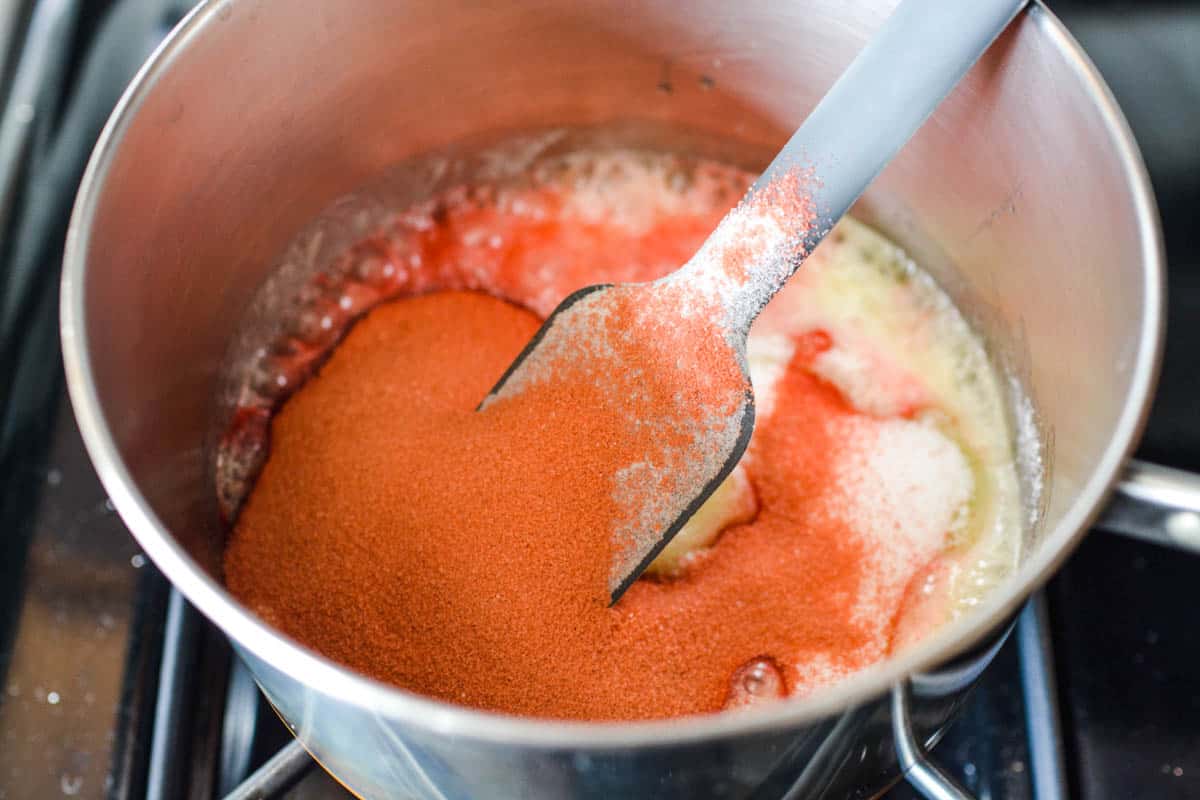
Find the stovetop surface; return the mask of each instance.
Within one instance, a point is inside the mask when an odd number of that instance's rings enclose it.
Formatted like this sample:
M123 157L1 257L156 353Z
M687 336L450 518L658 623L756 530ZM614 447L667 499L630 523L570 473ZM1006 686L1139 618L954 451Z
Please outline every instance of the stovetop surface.
M142 797L147 791L146 767L166 615L167 586L127 534L90 467L65 398L57 351L56 278L66 209L86 151L120 86L88 83L87 58L65 60L61 85L86 85L94 109L80 111L69 101L58 118L80 121L78 156L59 173L61 199L42 208L41 227L30 234L16 217L0 256L0 322L17 319L22 335L0 339L0 374L13 378L0 388L0 800L58 797ZM1194 610L1200 558L1095 532L1046 588L1068 794L1080 798L1200 798L1200 630ZM1081 40L1118 96L1144 151L1163 215L1170 264L1168 338L1162 382L1139 456L1200 471L1200 375L1193 355L1200 350L1200 229L1194 224L1200 203L1200 3L1077 2L1050 2ZM242 702L235 725L231 698L247 692L219 635L197 621L191 631L197 667L196 698L181 728L173 797L212 798L288 740L286 731L259 702ZM1015 642L1008 643L987 673L971 704L935 751L935 758L980 797L1050 799L1035 791ZM82 2L71 32L59 44L77 51L123 24L137 42L106 68L117 84L179 14L183 3L126 3ZM311 798L348 796L319 770L312 770L286 797ZM14 311L13 271L29 265L24 303ZM0 11L0 55L5 51L7 12ZM901 786L887 795L894 800L916 796ZM27 188L20 201L32 207L39 193ZM224 753L213 750L224 735Z

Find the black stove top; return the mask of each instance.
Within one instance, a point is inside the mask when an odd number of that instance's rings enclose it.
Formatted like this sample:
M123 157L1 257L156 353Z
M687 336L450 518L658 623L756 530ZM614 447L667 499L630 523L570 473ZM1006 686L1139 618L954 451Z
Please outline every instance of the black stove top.
M228 797L345 798L350 796L299 752L221 636L182 601L140 553L110 505L87 460L65 396L58 355L56 305L58 261L69 204L91 144L125 81L186 7L186 0L10 0L0 5L0 98L8 98L0 126L0 544L0 800L59 797L204 799ZM1029 608L934 755L976 798L1200 798L1200 631L1194 610L1200 558L1096 532ZM1169 339L1162 383L1140 456L1171 465L1200 471L1200 376L1192 358L1200 343L1200 159L1200 2L1061 2L1050 2L1084 44L1117 95L1144 150L1162 212L1170 267ZM263 764L258 788L237 786ZM919 796L902 785L886 795L893 800Z

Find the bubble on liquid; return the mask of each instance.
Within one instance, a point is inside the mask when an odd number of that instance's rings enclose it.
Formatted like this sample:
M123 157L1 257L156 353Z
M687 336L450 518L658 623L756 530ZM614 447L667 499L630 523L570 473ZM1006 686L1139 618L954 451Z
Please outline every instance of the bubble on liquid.
M761 656L750 660L736 669L731 677L729 689L725 704L726 709L747 708L775 701L787 696L787 688L782 671L776 661L768 656Z
M64 796L75 796L79 794L82 788L83 780L82 776L63 773L60 777L60 788Z
M334 337L332 331L333 326L332 319L325 309L313 307L309 307L300 312L292 322L291 331L292 335L309 345L318 346L330 343Z
M353 272L354 278L367 286L378 287L385 286L395 274L396 270L395 265L390 261L377 256L369 256L361 259L356 263ZM349 305L345 306L348 311Z
M305 308L313 306L323 298L324 291L319 282L314 280L301 286L297 291L295 298L295 306L299 308Z
M272 359L264 358L257 362L248 373L248 383L250 387L260 398L269 399L273 397L278 390L278 383L279 373Z

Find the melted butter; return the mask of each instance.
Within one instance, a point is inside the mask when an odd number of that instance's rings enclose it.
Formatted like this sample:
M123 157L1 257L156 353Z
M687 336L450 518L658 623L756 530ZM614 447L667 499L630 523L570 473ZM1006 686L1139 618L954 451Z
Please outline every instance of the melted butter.
M1001 381L987 358L983 343L947 295L896 246L866 225L846 218L817 250L759 321L765 332L779 326L792 332L816 325L829 330L838 348L851 350L892 367L888 374L910 382L906 388L924 396L920 416L958 444L971 468L974 486L966 522L953 532L933 580L922 589L925 598L954 618L978 604L982 597L1014 569L1020 555L1021 510L1020 491ZM858 406L867 405L850 391L847 398Z

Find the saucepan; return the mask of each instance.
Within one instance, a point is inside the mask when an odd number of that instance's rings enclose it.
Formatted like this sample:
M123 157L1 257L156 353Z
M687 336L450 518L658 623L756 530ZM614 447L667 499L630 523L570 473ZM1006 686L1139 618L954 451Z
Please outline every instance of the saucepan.
M895 5L888 0L688 1L536 0L497 4L450 0L213 0L199 5L145 66L109 121L83 180L68 237L62 295L62 336L71 398L89 453L120 514L149 556L190 602L227 633L273 706L313 756L348 787L365 798L869 797L906 774L929 791L955 797L923 757L1005 635L1022 601L1051 575L1104 509L1111 528L1195 545L1200 497L1193 477L1127 461L1153 393L1162 335L1163 269L1158 221L1146 173L1128 128L1101 78L1060 23L1039 3L1028 6L863 198L855 213L900 243L941 282L985 338L998 369L1032 402L1037 434L1018 444L1040 468L1025 471L1029 523L1023 564L974 611L885 662L822 693L746 713L643 723L583 724L512 718L432 701L362 677L310 651L259 620L223 589L218 568L223 540L207 452L222 367L237 323L288 241L336 200L410 157L482 134L641 123L731 142L768 154L784 141Z

